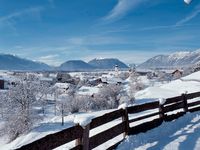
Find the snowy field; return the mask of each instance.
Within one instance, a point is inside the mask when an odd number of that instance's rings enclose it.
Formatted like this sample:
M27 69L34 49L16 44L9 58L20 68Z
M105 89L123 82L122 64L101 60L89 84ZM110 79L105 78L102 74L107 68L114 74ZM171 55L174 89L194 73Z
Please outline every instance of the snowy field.
M197 73L194 73L185 77L175 80L165 84L156 85L151 87L149 87L136 93L136 96L135 94L136 99L156 98L168 98L178 96L186 92L189 93L196 92L200 91L200 72L195 72Z

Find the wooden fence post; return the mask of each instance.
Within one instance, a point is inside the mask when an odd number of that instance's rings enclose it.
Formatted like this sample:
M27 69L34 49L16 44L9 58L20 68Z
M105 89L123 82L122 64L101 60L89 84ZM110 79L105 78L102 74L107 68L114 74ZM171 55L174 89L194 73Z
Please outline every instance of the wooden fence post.
M164 106L163 105L159 105L159 116L162 121L164 120Z
M75 145L78 146L78 145L82 145L82 150L89 150L89 138L90 124L86 125L83 129L83 133L81 138L76 139Z
M64 124L64 106L63 103L61 107L63 108L61 108L62 110L61 109L62 117L62 127Z
M124 139L129 133L129 123L128 112L127 107L124 109L123 110L122 121L125 122L125 132L123 133Z
M75 146L82 145L82 141L81 143L82 139L82 137L81 137L75 140ZM76 124L77 127L79 124Z
M89 124L85 126L83 131L82 142L82 147L83 145L82 150L89 150L89 134L90 128L90 124Z
M183 103L184 105L183 109L185 113L188 111L188 107L187 98L187 94L182 94Z

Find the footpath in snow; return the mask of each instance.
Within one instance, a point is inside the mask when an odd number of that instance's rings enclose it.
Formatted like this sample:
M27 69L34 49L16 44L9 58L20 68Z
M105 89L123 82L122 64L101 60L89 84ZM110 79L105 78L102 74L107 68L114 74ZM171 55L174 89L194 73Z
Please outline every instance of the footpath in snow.
M150 130L145 133L137 134L139 135L134 135L127 137L125 141L120 144L117 149L118 150L200 150L200 112L195 112L197 113L189 113L186 115L178 119L171 122L165 122L160 126L154 129Z

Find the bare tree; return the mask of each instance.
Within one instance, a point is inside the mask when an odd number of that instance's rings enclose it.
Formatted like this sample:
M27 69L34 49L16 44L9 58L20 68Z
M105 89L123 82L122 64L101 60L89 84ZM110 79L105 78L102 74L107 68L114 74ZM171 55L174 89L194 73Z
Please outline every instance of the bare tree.
M30 130L34 123L38 118L34 111L34 106L37 102L36 96L38 92L39 87L38 89L39 84L38 79L33 75L24 75L26 76L21 76L19 80L15 82L15 84L9 88L9 97L7 101L6 102L7 108L6 106L7 111L6 118L6 131L10 137L11 140L15 139L17 136L29 130Z

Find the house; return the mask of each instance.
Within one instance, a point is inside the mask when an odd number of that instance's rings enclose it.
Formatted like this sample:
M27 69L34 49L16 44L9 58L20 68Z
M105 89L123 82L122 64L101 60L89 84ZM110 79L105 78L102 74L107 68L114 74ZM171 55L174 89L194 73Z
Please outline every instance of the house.
M0 79L0 89L4 89L5 88L4 84L4 80L2 79Z
M172 72L172 77L175 79L181 78L183 74L183 72L177 69L178 70L176 70Z
M65 94L64 93L66 94L68 89L70 88L70 84L68 83L57 83L54 85L54 89L55 87L57 91L59 93Z
M4 89L9 89L9 85L10 86L12 82L10 81L9 80L9 79L3 77L1 78L0 76L0 89L6 90Z
M200 71L200 64L197 64L194 68L194 72Z
M51 85L55 84L56 81L54 81L56 80L50 77L40 77L39 79L41 83L49 83L47 84Z
M101 78L97 78L95 79L91 79L86 83L91 86L96 86L102 83L102 82Z

